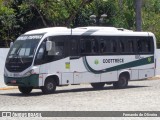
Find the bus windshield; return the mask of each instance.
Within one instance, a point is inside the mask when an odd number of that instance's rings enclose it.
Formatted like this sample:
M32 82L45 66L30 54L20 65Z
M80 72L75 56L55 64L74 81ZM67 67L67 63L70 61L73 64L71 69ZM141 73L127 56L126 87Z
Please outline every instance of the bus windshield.
M27 58L33 58L36 48L39 42L42 37L42 35L23 35L19 37L18 37L16 41L11 48L9 54L8 53L8 58L13 58L17 57L16 58L20 57Z
M17 38L17 39L11 48L8 54L6 61L6 68L11 72L19 72L24 70L30 66L31 66L32 62L33 62L33 58L35 54L36 49L40 41L40 39L44 36L42 35L23 35Z
M16 41L11 49L8 57L11 58L19 57L28 58L33 58L35 51L36 48L39 42L39 40L24 40L26 41L22 40L17 40L19 41Z

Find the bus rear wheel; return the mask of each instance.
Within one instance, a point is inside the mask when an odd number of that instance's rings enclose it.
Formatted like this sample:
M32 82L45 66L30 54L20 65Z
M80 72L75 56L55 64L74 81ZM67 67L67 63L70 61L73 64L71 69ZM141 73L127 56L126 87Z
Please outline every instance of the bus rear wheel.
M105 83L91 83L91 86L95 89L102 89L104 87Z
M116 89L122 89L127 87L128 85L128 80L129 78L125 75L120 75L119 80L118 81L113 83L113 87Z
M32 91L33 87L26 87L18 86L19 91L24 94L28 94Z
M55 81L53 80L55 79L49 78L48 79L47 78L43 87L41 89L44 94L49 94L54 93L56 89L56 85L57 85Z

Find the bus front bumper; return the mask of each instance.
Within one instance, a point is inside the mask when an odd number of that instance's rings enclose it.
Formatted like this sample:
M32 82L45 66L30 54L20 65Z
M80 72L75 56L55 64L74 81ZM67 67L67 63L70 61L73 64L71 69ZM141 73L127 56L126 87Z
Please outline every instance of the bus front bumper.
M4 81L6 85L11 86L19 86L34 87L38 87L39 85L39 75L38 74L34 74L26 77L15 78L17 77L8 77L4 76Z

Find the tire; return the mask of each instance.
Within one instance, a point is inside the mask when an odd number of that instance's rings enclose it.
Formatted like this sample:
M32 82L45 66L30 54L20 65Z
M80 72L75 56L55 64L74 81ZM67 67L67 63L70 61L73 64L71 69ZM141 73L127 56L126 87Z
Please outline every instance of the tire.
M56 89L56 85L57 85L55 81L53 80L55 79L49 78L47 80L46 78L45 84L41 89L44 94L49 94L54 93Z
M104 87L105 83L91 83L91 86L95 89L102 89Z
M127 87L128 86L128 82L129 78L125 75L120 75L119 80L117 82L113 83L113 87L116 89L122 89Z
M24 94L28 94L32 91L33 87L26 87L18 86L19 91Z

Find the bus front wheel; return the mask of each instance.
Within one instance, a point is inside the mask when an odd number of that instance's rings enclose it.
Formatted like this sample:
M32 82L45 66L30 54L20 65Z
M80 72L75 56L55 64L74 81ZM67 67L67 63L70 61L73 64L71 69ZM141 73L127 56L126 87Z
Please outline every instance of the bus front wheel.
M105 83L91 83L91 86L95 89L102 89L104 87Z
M54 93L56 89L56 85L57 85L55 81L51 78L48 78L48 80L47 78L43 87L41 89L44 94L49 94Z
M26 87L18 86L19 91L24 94L28 94L32 91L33 87Z
M122 89L127 87L128 85L128 77L125 75L120 75L120 76L118 81L113 83L113 87L116 89Z

